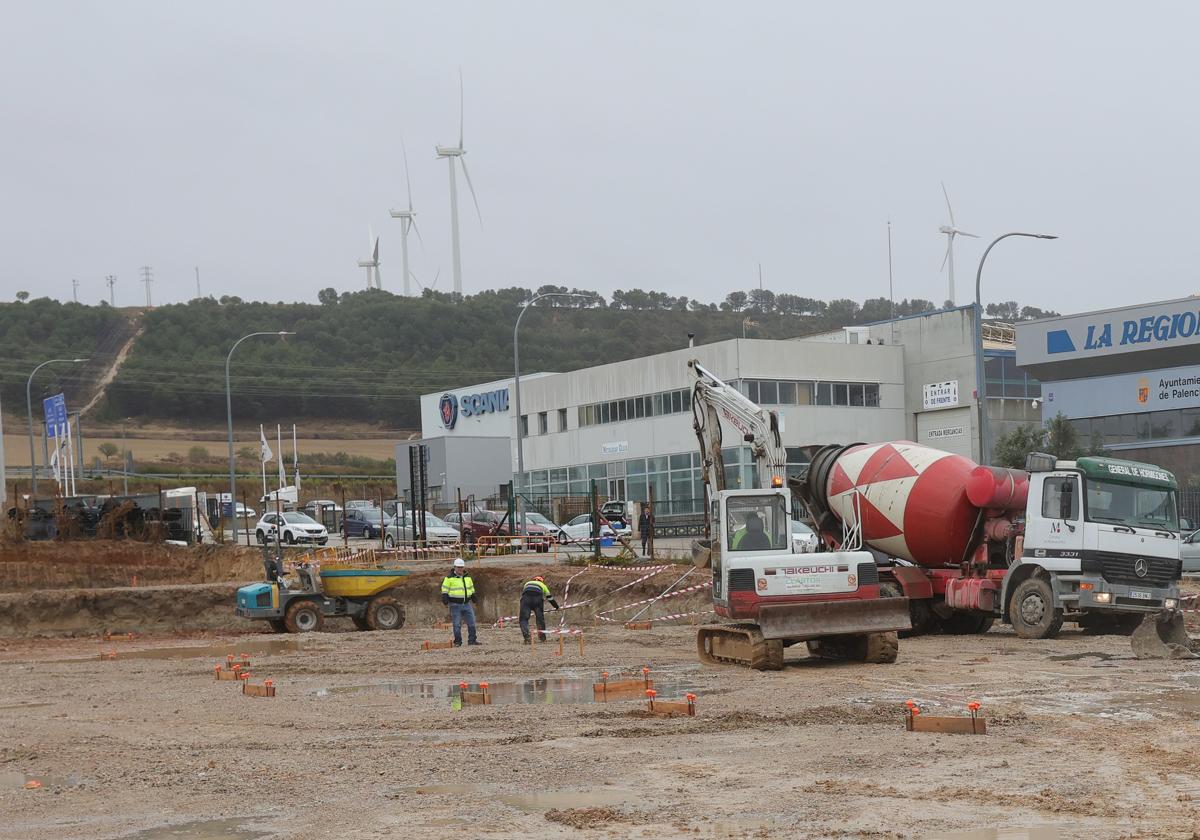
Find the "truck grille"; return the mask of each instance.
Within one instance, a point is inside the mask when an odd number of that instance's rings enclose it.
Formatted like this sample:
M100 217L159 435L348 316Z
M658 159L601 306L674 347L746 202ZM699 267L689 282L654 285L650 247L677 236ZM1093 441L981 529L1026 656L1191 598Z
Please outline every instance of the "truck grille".
M748 591L753 592L755 589L754 569L732 569L729 573L729 592L742 591Z
M256 595L256 607L267 607L271 606L271 592L261 592Z
M858 585L874 585L879 583L878 567L874 562L858 564L857 571Z
M1105 552L1097 552L1094 559L1099 562L1102 576L1108 582L1134 586L1143 585L1157 587L1166 586L1179 577L1179 561L1162 558L1143 558L1147 564L1148 570L1145 577L1139 577L1134 570L1134 564L1139 558L1134 556Z

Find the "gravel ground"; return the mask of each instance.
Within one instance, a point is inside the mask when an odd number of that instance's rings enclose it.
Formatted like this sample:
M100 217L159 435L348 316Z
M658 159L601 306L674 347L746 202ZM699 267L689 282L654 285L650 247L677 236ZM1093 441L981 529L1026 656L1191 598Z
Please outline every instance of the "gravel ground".
M529 649L514 628L481 630L484 647L420 652L422 640L444 638L447 632L413 627L391 633L327 633L284 638L265 635L9 641L0 651L0 839L134 838L603 837L1194 837L1200 826L1200 776L1190 743L1200 709L1200 667L1190 662L1136 662L1125 638L1085 636L1068 629L1055 641L1023 642L1001 627L981 636L902 639L900 661L891 666L820 663L791 647L784 672L766 673L697 666L691 627L588 629L582 657L575 641ZM650 719L642 701L590 704L590 682L602 672L633 673L646 666L668 700L691 688L699 696L696 718ZM904 732L901 703L911 696L926 714L964 714L967 701L981 700L990 733L983 737ZM279 690L273 700L242 696L234 683L213 680L214 663L245 648L253 652L254 681L271 677ZM491 682L496 704L455 709L447 693L459 680ZM116 649L116 661L100 661L99 651Z

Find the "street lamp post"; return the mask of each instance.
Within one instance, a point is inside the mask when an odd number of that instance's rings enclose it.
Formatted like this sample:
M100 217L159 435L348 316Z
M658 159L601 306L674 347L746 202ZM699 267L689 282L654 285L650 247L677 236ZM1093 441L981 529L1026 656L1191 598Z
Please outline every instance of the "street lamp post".
M229 467L230 483L230 508L232 523L232 543L237 544L236 480L231 399L230 376L230 364L233 353L242 342L250 338L261 336L275 336L282 337L296 333L286 331L275 332L257 332L246 335L238 339L233 345L227 355L225 370L225 378L227 410Z
M521 510L521 502L524 482L523 442L524 432L521 421L520 378L519 347L518 332L522 317L530 306L539 300L552 297L587 298L585 294L548 292L536 294L526 301L516 320L514 327L514 388L517 425L517 477L515 483L514 513L518 521L512 533L524 535L526 531L526 525Z
M995 238L987 247L981 257L977 268L975 292L976 387L979 415L979 447L981 463L989 466L991 459L986 389L984 374L981 294L981 277L984 264L992 248L1002 240L1011 237L1023 237L1050 240L1058 239L1058 235L1039 234L1023 232L1010 232Z
M43 362L34 368L27 380L27 406L31 472L32 479L31 494L36 496L37 488L37 468L34 443L31 394L31 385L34 377L41 368L51 364L60 363L70 363L74 364L86 362L88 360L77 358L75 359L54 359Z

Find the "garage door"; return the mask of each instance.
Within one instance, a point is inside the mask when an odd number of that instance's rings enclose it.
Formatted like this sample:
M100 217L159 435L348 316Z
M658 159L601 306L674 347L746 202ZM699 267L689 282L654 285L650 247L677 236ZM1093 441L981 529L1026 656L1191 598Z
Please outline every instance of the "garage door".
M917 415L917 442L921 444L971 458L974 436L971 406L949 410L924 412Z

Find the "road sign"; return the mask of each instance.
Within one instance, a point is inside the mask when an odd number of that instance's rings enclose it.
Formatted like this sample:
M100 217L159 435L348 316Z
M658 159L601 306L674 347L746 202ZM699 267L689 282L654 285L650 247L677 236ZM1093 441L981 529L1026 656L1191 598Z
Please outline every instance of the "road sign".
M67 413L64 394L61 393L43 400L44 411L47 437L53 438L57 436L57 429L67 425Z

